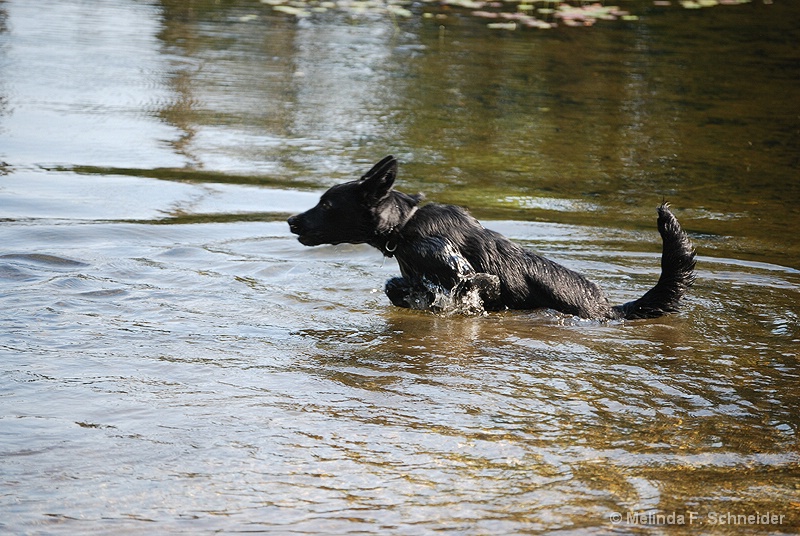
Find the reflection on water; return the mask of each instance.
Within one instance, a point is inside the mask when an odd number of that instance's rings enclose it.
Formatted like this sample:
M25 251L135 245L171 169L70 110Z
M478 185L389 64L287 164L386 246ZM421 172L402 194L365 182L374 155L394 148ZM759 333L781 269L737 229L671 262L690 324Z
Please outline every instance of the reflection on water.
M391 308L376 289L394 270L368 248L346 246L302 251L277 222L159 226L108 224L39 226L33 237L27 225L8 226L3 234L18 250L51 251L56 242L62 254L9 253L1 258L5 308L16 312L5 321L4 481L14 495L5 497L6 523L19 528L50 519L73 531L102 524L133 528L146 518L165 531L194 528L288 528L302 532L353 532L381 525L385 530L536 531L568 527L606 529L611 512L645 509L749 512L758 508L791 513L798 494L796 329L799 274L793 270L704 259L703 281L685 315L635 324L586 322L542 312L495 314L480 318L441 317ZM590 271L620 300L648 278L620 279L616 263L653 277L655 256L632 258L620 252L599 263L589 249L568 259L574 267ZM524 240L526 235L498 222L496 228Z
M107 2L96 4L53 1L3 3L8 14L7 30L0 35L0 73L9 111L0 121L5 132L2 150L3 158L16 167L35 166L52 163L89 163L126 167L150 167L182 164L161 141L174 136L175 127L151 120L151 115L162 107L169 98L169 90L160 83L169 61L159 54L154 34L159 25L156 8L135 2Z
M686 534L721 529L793 534L800 529L798 356L797 185L796 5L721 7L709 13L641 8L641 21L542 33L491 33L468 17L397 20L329 13L297 21L256 2L0 2L0 325L2 366L0 429L0 528L9 533L190 532L359 533L627 533L661 529L628 514L698 514ZM588 322L545 311L497 313L475 318L437 316L392 308L380 289L397 265L366 246L302 248L288 232L284 217L313 205L321 187L355 175L388 151L401 155L403 189L425 191L432 200L468 204L491 227L593 278L618 304L643 294L659 274L654 207L667 195L700 249L698 282L683 313L644 322ZM783 515L783 521L744 527L755 512ZM730 528L711 525L727 514L746 520Z

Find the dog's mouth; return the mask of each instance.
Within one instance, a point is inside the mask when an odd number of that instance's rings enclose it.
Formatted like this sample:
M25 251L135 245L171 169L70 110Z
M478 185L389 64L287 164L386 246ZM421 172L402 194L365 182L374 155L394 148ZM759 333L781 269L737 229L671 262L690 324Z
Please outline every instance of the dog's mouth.
M314 246L321 245L323 242L319 240L319 238L313 235L304 234L306 235L298 235L298 241L302 244L306 246Z
M300 220L299 216L293 216L287 220L291 233L298 235L297 238L300 243L307 246L312 246L319 245L322 243L319 238L315 233L309 233L305 232L304 226Z
M333 245L337 245L345 243L354 243L340 240L333 240L327 239L318 234L300 234L297 238L300 243L306 246Z
M346 241L341 240L333 240L325 237L325 233L317 230L310 231L295 217L291 217L288 221L291 233L297 235L297 238L300 243L306 246L315 246L328 244L333 245L340 244Z

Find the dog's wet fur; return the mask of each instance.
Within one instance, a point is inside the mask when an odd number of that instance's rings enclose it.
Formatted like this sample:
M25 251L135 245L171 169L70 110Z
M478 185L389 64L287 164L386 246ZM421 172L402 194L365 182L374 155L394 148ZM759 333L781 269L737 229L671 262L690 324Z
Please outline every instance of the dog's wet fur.
M395 157L387 156L366 173L361 179L334 186L324 193L316 207L288 219L289 228L305 246L347 243L366 243L380 250L385 256L397 259L402 276L387 280L385 291L393 305L409 308L439 310L444 296L450 303L468 302L465 312L546 308L588 319L632 319L653 318L677 311L682 298L694 281L695 253L692 244L666 203L658 207L658 228L663 241L660 278L657 284L639 299L622 305L612 306L601 289L582 275L530 251L496 232L486 229L462 207L432 203L420 205L423 195L409 195L392 189L398 172Z

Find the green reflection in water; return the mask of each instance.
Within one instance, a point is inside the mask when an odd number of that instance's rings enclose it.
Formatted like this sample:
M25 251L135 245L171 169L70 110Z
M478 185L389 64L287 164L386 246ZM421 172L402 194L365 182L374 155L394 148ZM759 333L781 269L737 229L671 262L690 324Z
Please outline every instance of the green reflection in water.
M470 18L453 15L444 20L364 18L355 26L347 16L328 14L304 23L271 13L269 6L245 2L201 3L189 9L182 2L164 2L164 27L160 35L166 51L181 58L171 79L176 99L159 114L184 132L174 147L188 159L187 180L216 180L299 188L322 187L353 178L386 153L401 157L401 189L426 192L431 200L467 205L480 218L551 221L617 228L652 229L653 208L666 197L707 253L772 261L795 266L800 255L794 232L800 220L795 200L800 199L798 67L786 45L799 39L791 4L727 7L701 13L654 7L648 2L632 3L630 9L643 17L632 23L613 22L590 30L495 34ZM227 169L222 177L207 169Z

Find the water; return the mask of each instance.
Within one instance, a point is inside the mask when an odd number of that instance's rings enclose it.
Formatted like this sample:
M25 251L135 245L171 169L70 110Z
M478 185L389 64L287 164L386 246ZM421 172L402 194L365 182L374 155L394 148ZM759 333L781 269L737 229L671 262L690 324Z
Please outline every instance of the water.
M782 2L690 10L631 4L641 20L542 32L495 32L465 13L424 19L419 5L410 19L328 12L297 21L252 2L14 2L0 3L0 348L2 363L0 430L0 526L6 533L289 533L492 534L568 532L584 534L710 531L796 533L800 527L800 455L798 451L798 191L797 6ZM593 278L618 304L641 295L659 275L655 207L667 196L699 249L698 281L682 313L653 321L597 323L540 311L495 313L477 317L441 316L391 307L381 290L397 265L366 246L304 248L290 235L284 218L311 206L326 186L355 176L390 151L401 158L401 188L438 201L465 204L490 227ZM785 516L753 527L746 515Z

